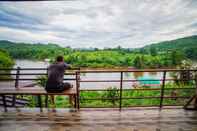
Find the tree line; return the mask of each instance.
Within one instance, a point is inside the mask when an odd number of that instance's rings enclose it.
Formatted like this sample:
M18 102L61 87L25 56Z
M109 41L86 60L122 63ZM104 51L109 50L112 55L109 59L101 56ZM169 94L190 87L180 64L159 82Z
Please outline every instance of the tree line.
M14 59L31 59L42 60L48 58L52 60L58 55L63 55L66 61L71 64L78 67L133 67L142 69L143 68L163 68L174 67L180 64L182 60L190 59L195 60L197 59L197 36L190 37L169 41L149 45L142 48L135 49L127 48L122 48L120 45L116 48L111 48L99 49L97 48L75 49L68 47L64 48L52 43L46 44L39 44L41 43L34 44L22 43L18 43L7 41L0 41L0 48L7 51Z

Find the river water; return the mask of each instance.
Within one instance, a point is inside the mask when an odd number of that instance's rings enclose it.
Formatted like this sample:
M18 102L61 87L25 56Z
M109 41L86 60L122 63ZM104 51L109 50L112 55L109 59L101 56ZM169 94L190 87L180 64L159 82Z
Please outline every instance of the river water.
M81 80L120 80L120 73L84 73L80 75ZM96 82L98 83L92 82L81 82L80 85L80 89L105 89L109 87L115 87L119 88L120 87L120 83L118 82ZM28 68L46 68L49 64L45 62L40 61L22 60L15 60L16 64L15 67ZM162 73L147 73L149 72L143 73L139 73L123 73L123 79L126 80L138 79L138 78L143 76L147 78L148 77L156 79L162 79ZM123 88L133 88L133 82L123 82ZM1 82L0 85L0 87L5 86L14 86L14 82ZM20 81L19 85L23 86L32 83L36 83L33 81ZM36 76L20 76L20 78L34 78L38 76ZM34 71L34 73L46 73L46 71ZM22 73L32 73L32 71L22 71ZM71 78L75 76L73 76L65 76L65 78ZM70 81L71 83L75 84L75 82ZM15 73L13 70L12 73ZM169 75L166 76L169 77Z

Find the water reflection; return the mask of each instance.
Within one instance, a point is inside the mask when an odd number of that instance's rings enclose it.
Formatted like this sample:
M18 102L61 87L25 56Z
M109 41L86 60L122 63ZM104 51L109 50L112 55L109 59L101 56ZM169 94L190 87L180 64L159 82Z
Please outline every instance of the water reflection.
M144 74L144 72L133 72L133 75L135 79L136 79L143 76Z
M80 73L81 80L120 80L120 73ZM80 89L102 89L114 86L116 86L118 89L120 85L120 82L81 82L80 85ZM156 79L161 79L163 73L151 72L126 72L124 73L123 74L123 79L126 80L132 80L137 79L144 76ZM47 65L43 62L38 61L20 60L16 60L16 66L20 66L22 68L26 67L45 68ZM132 88L132 86L134 82L123 82L123 88ZM46 73L46 71L37 71L33 73ZM76 76L74 76L65 76L65 78L72 78ZM33 71L27 72L29 71L21 71L24 73L29 73ZM34 78L37 76L28 76L28 78ZM27 78L27 76L20 76L20 78ZM77 82L72 81L73 85L74 84ZM169 76L167 73L167 77Z
M155 76L159 73L155 72L149 72L149 75L151 76Z

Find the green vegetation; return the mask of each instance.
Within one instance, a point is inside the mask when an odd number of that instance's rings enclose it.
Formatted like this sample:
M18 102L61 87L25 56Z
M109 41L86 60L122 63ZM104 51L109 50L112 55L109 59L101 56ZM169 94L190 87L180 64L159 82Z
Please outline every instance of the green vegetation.
M6 51L2 49L0 49L0 68L6 68L4 67L8 68L12 67L14 65L14 61L10 56L7 51Z
M190 36L192 37L187 37L174 40L161 42L159 43L149 45L142 48L140 49L143 50L145 52L147 52L153 48L155 49L153 50L157 50L155 51L160 53L165 52L170 52L175 50L180 52L184 54L185 56L186 57L193 60L197 60L197 36Z
M16 59L23 59L42 60L46 58L53 58L54 56L61 55L65 55L69 53L70 49L68 48L62 48L57 45L53 44L46 44L48 45L38 43L38 44L19 43L16 43L8 41L0 41L0 48L5 50L8 51L11 56Z
M80 94L80 107L119 107L119 90L116 88L109 87L106 91L81 91ZM137 90L130 89L128 90L123 90L122 93L122 98L135 98L133 99L122 99L122 105L123 107L136 106L149 106L153 105L155 106L159 106L160 102L160 97L161 93L160 90ZM184 85L179 86L172 82L165 85L164 97L188 97L188 98L195 93L195 88L191 89L186 89L189 88L194 87L194 83L192 81L190 84ZM188 100L189 99L175 98L164 98L163 105L184 105ZM56 96L56 107L59 108L70 107L69 101L68 97L64 96ZM33 97L29 97L31 103L27 106L33 107L37 106L36 105L35 100ZM149 98L145 99L139 98L141 97L159 97L157 98ZM49 102L49 107L53 107L50 101ZM173 90L168 88L179 88L175 90ZM150 87L148 88L153 88L155 89L155 87ZM43 98L43 104L44 102L44 96ZM95 100L98 98L100 100Z
M7 51L0 49L0 68L10 68L14 65L14 61L9 55ZM1 79L11 78L10 77L9 75L3 75L5 76L0 76ZM0 73L8 73L11 71L9 70L0 70Z
M73 49L69 47L63 48L57 45L53 44L36 44L16 43L8 41L0 41L0 67L12 67L14 63L12 59L9 54L16 59L31 59L42 60L46 58L54 59L58 55L64 55L65 61L77 67L135 67L140 69L149 68L173 68L188 69L192 68L193 64L192 62L188 63L190 59L191 60L197 60L197 36L193 36L191 37L183 38L175 40L163 42L146 46L142 48L136 49L127 49L119 47L115 48L101 49L92 48L88 49ZM89 106L94 107L98 106L117 107L119 106L119 90L115 88L110 88L106 91L81 91L80 96L80 103L82 107ZM160 97L160 90L144 91L134 90L124 90L122 96L127 98L131 97L135 97L135 99L122 99L122 105L126 107L129 106L152 105L159 105L160 99L153 98L147 99L141 99L138 97ZM194 81L186 81L182 82L174 80L174 83L167 83L165 92L164 91L164 96L190 96L194 93L193 89L188 90L186 89L180 89L183 87L190 87L194 85ZM69 107L68 97L58 96L56 98L56 107ZM185 101L181 99L172 98L164 99L164 104L183 104ZM191 72L182 72L178 74L173 74L174 78L190 79ZM41 85L44 85L47 77L41 76L40 81L36 81ZM31 101L30 106L34 107L36 104L32 97L28 97ZM167 88L171 88L176 87L181 90L168 90ZM96 98L100 98L100 100L95 100ZM192 76L196 76L193 73Z
M102 97L102 101L105 102L107 101L108 102L114 105L116 105L117 100L119 97L120 96L119 93L118 89L115 87L109 87L106 92L103 93Z
M183 38L175 40L163 42L146 46L142 48L137 49L123 48L119 46L116 48L96 49L98 48L80 49L73 49L69 47L63 48L57 45L53 44L36 44L20 43L16 43L8 41L0 41L0 48L8 51L11 56L16 59L31 59L42 60L46 58L54 59L58 55L64 55L66 61L71 64L75 66L82 67L128 67L145 68L171 68L179 65L182 60L186 60L190 59L193 60L197 60L197 36L193 36L191 37Z
M34 81L39 85L39 86L44 87L46 86L47 78L47 76L45 75L41 75L36 78L37 80Z

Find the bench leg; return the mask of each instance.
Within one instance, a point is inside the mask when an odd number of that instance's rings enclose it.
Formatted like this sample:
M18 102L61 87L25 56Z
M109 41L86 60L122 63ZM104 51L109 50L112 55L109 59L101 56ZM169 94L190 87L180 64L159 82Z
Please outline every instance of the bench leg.
M5 95L2 95L3 104L4 108L4 111L7 112L7 105Z
M73 105L72 100L72 95L69 95L69 102L72 108Z
M195 101L195 99L197 96L195 95L191 97L188 102L184 105L184 109L188 109L188 107L191 103L194 99Z
M78 95L76 95L76 101L78 111L80 108L80 100L78 99L80 99Z
M50 95L53 108L54 107L55 109L55 96L54 95Z
M45 95L45 106L47 109L48 105L48 95Z
M76 108L76 104L77 100L76 99L76 95L75 94L73 95L69 95L69 102L72 107Z
M38 104L40 108L40 112L42 112L42 106L41 95L38 95Z
M78 96L74 95L74 108L77 108L77 97Z
M16 95L13 95L12 104L13 108L15 106L16 100Z

